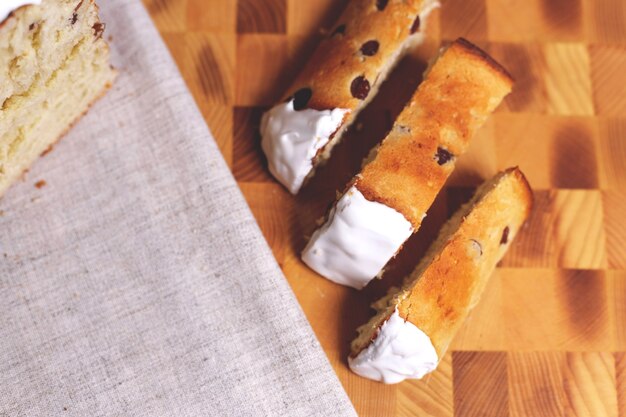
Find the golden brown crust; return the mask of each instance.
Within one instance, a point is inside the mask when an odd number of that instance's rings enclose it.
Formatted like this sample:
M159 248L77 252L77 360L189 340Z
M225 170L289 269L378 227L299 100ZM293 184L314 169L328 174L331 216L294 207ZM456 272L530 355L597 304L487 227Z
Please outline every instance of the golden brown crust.
M351 357L355 357L377 337L379 328L395 310L399 310L400 316L412 322L429 336L440 358L444 355L449 344L471 309L476 305L497 263L503 256L530 213L533 201L533 195L527 180L518 168L514 167L500 173L479 187L471 201L458 210L441 230L438 237L413 271L406 279L401 289L391 289L389 294L372 304L379 313L359 329L359 335L351 344Z
M509 173L515 176L520 185L520 199L526 203L527 209L525 217L528 218L531 212L534 205L534 194L530 185L526 177L517 165L508 169L504 171L505 175Z
M399 116L392 129L379 148L375 158L364 167L357 183L358 188L368 199L380 202L401 212L417 229L423 217L454 168L456 158L465 152L474 134L512 88L512 80L505 71L483 52L465 40L457 40L440 56L408 104Z
M440 250L435 254L429 264L419 266L409 278L405 288L405 296L397 306L401 316L413 323L430 337L440 358L444 355L449 344L472 308L476 305L494 269L527 218L532 206L532 192L524 176L518 168L511 168L488 182L476 193L480 196L451 220L453 230L443 230L435 246L440 245Z
M353 0L349 4L332 29L328 37L322 41L297 78L285 94L284 99L291 96L297 91L303 88L311 88L312 94L307 107L321 110L339 108L355 110L362 101L351 94L351 86L356 77L363 76L372 87L382 81L381 73L411 34L411 27L422 7L423 0L389 1L381 11L376 4L386 3L373 0ZM371 40L379 43L376 52L370 55L361 52L362 46Z
M506 80L512 84L514 83L514 79L508 71L499 63L484 51L464 38L458 38L456 42L465 48L467 52L476 54L480 59L484 61L492 67L494 71L499 72Z

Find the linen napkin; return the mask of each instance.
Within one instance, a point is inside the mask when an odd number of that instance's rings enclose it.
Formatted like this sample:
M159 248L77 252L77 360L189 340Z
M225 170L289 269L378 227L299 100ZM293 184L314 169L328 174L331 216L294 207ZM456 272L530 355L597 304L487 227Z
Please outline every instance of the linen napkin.
M101 14L113 39L114 62L121 74L110 93L47 155L39 160L23 182L12 188L0 202L0 416L354 416L353 409L277 265L170 56L139 0L100 0ZM39 190L32 184L42 179L48 184Z

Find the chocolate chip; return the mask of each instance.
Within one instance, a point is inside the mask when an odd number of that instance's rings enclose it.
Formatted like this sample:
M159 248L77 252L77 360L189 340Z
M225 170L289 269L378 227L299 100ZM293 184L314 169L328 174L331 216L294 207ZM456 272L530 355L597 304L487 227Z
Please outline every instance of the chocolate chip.
M31 23L29 26L29 31L35 30L33 29L37 26L36 25L35 23Z
M441 147L437 147L437 152L435 155L435 159L439 165L443 165L448 162L454 158L454 155L447 150Z
M77 13L73 13L71 20L71 25L75 25L78 19L78 15Z
M345 24L340 24L342 25L337 26L333 32L332 31L331 37L336 35L339 34L345 34L346 26Z
M358 76L352 81L350 89L352 96L358 99L364 100L368 96L370 89L370 84L368 80L363 76Z
M421 21L419 14L414 21L410 29L410 33L413 34L417 32L420 29Z
M388 0L377 0L376 2L376 6L379 11L381 11L385 9L388 3Z
M293 104L294 110L298 111L305 109L312 95L312 90L307 87L302 88L295 93L293 97Z
M105 24L103 23L98 22L93 25L92 28L94 31L94 35L96 39L97 39L101 38L103 33L105 29Z
M360 50L363 55L367 56L371 56L375 55L378 51L379 47L379 42L375 40L371 40L366 42L361 46Z
M508 226L503 230L503 232L500 243L502 246L502 244L506 244L508 241L509 232L510 230Z

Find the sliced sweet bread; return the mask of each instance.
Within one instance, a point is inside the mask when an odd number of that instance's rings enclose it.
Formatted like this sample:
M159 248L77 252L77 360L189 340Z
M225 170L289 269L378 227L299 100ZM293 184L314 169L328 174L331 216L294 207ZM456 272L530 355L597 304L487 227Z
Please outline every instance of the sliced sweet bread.
M355 0L350 2L327 38L322 41L292 85L287 90L282 102L270 109L264 116L261 124L262 148L268 160L270 172L292 193L296 194L308 178L313 175L316 166L328 158L333 147L340 141L343 134L359 113L376 94L379 87L392 69L408 49L422 42L424 25L428 14L439 4L434 0Z
M104 25L99 19L97 6L93 0L44 0L37 4L25 5L12 11L0 25L0 195L47 149L65 133L70 127L113 82L116 73L109 64L109 49L103 37Z
M470 312L478 302L492 272L509 247L530 213L533 198L531 189L522 172L516 168L510 168L480 186L471 201L465 205L448 221L425 256L415 269L405 280L403 288L393 291L373 305L379 311L368 323L358 329L359 335L352 343L349 364L352 371L367 378L388 383L396 383L408 378L419 378L434 370L445 353L454 336Z
M386 264L399 250L408 237L417 230L435 198L454 169L456 159L466 151L473 136L512 88L512 79L504 69L485 53L464 39L458 39L442 52L428 72L412 98L400 114L388 135L372 153L360 173L348 185L327 216L326 222L314 233L302 255L303 261L315 271L334 282L360 289L381 273Z

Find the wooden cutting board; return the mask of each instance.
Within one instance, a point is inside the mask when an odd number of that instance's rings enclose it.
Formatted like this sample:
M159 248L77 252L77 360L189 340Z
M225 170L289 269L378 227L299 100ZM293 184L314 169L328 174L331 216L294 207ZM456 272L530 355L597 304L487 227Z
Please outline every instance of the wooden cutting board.
M626 417L626 1L614 0L447 0L430 22L428 43L402 62L327 165L296 199L269 177L256 133L261 112L278 98L321 37L320 29L329 27L347 2L341 0L144 0L191 89L271 247L345 389L361 416L553 416ZM337 286L316 275L300 262L298 254L337 192L358 169L363 157L382 137L419 82L427 59L435 54L442 40L452 40L461 35L482 46L504 64L517 79L515 91L481 130L429 214L421 231L407 244L384 281L375 282L362 292ZM532 218L492 278L484 297L463 328L437 371L423 380L388 386L360 378L347 371L346 356L357 326L365 322L371 313L367 306L410 271L449 214L470 196L474 187L497 171L518 164L534 186L536 202Z

